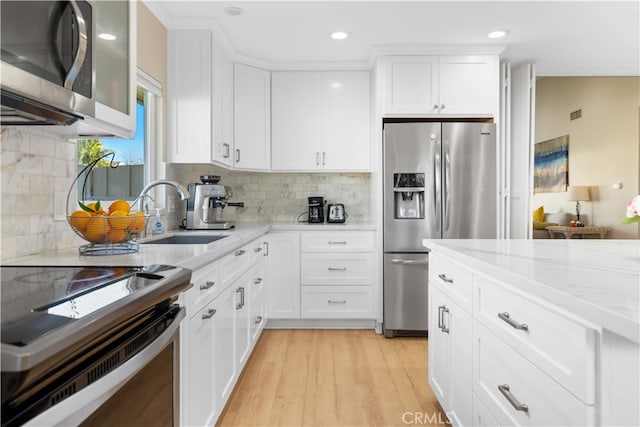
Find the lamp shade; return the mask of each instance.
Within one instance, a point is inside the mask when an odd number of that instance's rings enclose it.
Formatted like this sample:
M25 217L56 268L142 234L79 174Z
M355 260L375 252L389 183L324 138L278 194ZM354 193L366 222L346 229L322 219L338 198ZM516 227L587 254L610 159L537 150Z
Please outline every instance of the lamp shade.
M590 199L589 191L588 186L569 186L567 192L567 199L570 201L589 201Z

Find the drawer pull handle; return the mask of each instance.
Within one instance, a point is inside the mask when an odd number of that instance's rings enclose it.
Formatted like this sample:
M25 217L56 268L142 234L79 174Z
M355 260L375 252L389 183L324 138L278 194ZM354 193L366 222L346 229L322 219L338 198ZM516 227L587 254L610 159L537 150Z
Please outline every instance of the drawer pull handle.
M260 284L263 280L263 278L257 278L255 279L254 279L253 283L256 284Z
M345 245L348 243L345 241L328 241L328 244L331 245Z
M257 316L255 320L254 319L254 324L258 325L259 324L262 322L263 318L262 316Z
M201 290L205 290L210 288L214 286L215 284L215 282L213 281L206 281L206 284L200 285L199 289Z
M346 271L346 267L337 268L333 267L328 267L328 271Z
M443 305L438 307L438 327L442 332L443 328L443 311L445 308L445 306Z
M236 304L236 310L239 310L243 308L245 304L245 291L244 287L239 287L236 289L236 293L240 293L240 298L241 298L240 302Z
M328 300L328 304L346 304L346 300Z
M448 278L446 275L447 274L439 274L438 277L442 280L447 283L453 284L453 279Z
M427 266L429 261L425 260L411 260L395 259L391 259L390 262L394 264L407 265L422 265Z
M262 247L256 247L255 249L254 247L254 252L257 253L261 252L263 250Z
M235 256L240 256L246 253L246 251L242 249L235 251Z
M528 414L528 405L520 403L516 397L510 392L510 388L508 384L504 384L502 385L498 385L499 390L514 408L518 411L522 411Z
M205 320L212 318L216 313L216 310L214 309L209 309L206 314L202 314L202 319Z
M519 330L523 330L528 332L528 325L525 323L519 323L510 318L510 316L508 312L503 312L505 313L498 313L498 317L502 320L504 321L514 328Z
M446 306L445 306L443 310L442 321L442 325L441 330L445 333L449 334L450 332L450 330L448 326L446 325L444 316L445 312L448 316L449 310Z

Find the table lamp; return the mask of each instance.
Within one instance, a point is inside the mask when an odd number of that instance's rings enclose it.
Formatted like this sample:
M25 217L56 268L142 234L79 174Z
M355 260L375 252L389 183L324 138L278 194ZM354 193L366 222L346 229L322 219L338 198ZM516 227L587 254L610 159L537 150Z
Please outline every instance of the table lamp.
M589 191L588 186L569 186L567 192L567 199L570 201L576 201L576 212L577 222L580 223L580 214L581 208L580 201L589 201L590 199Z

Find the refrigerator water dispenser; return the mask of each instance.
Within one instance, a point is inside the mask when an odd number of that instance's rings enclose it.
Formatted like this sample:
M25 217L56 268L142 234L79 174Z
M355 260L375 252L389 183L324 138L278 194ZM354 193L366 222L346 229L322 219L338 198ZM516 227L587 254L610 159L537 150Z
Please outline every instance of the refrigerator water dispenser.
M424 219L424 195L425 191L424 184L424 173L394 173L394 215L395 219Z

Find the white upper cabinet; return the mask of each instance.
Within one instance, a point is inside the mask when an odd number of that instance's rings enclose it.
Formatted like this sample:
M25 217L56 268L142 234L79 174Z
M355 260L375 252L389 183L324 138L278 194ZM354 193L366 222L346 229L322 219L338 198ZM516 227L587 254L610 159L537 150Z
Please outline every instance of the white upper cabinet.
M168 85L167 89L168 99L168 118L167 161L171 163L209 163L212 159L212 36L210 31L169 31L168 36Z
M499 55L426 55L424 56L390 56L381 59L384 84L384 114L389 116L410 115L443 116L444 115L489 117L497 115L499 106Z
M272 170L285 171L299 170L310 171L370 171L369 106L369 73L365 71L326 71L318 72L300 71L272 72L272 149L271 164Z
M270 71L236 63L234 67L234 137L233 164L235 168L255 170L269 170L270 164L271 107Z
M218 41L214 37L212 41L213 51L213 67L212 75L213 83L213 102L212 106L213 110L213 148L212 158L213 162L228 167L233 167L233 157L232 155L234 139L233 128L233 80L234 68L233 61Z

